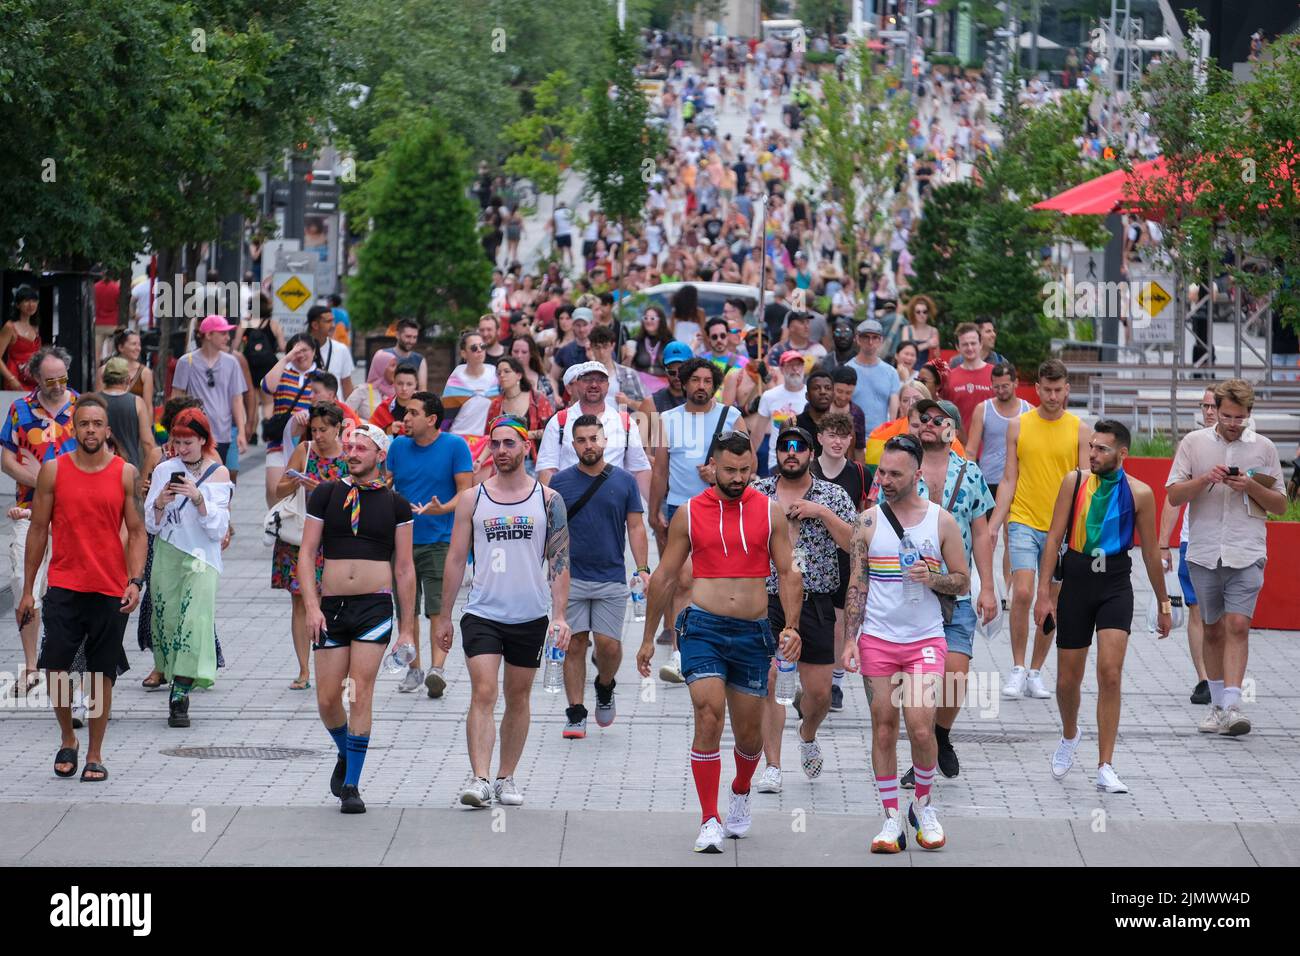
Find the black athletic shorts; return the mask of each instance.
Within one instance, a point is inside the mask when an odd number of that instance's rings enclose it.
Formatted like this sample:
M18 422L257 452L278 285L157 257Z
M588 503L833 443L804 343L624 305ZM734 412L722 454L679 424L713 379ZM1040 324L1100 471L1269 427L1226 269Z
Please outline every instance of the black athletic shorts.
M1103 629L1116 629L1131 633L1134 604L1134 597L1130 575L1132 563L1128 553L1106 557L1104 570L1093 570L1094 558L1068 549L1064 558L1064 577L1058 598L1055 617L1057 622L1056 644L1059 649L1083 649L1091 646L1094 632Z
M467 613L461 617L462 647L467 658L485 654L503 655L507 664L514 666L534 669L539 668L548 628L549 620L544 616L532 621L513 624L498 622Z
M123 657L123 639L128 617L121 609L121 596L75 591L59 587L49 587L43 601L43 637L37 664L38 668L56 671L70 671L78 650L85 643L86 673L107 675L114 682L119 672L119 662Z
M555 237L555 243L558 248L570 248L572 244L572 239L571 235L560 235Z
M998 484L989 484L988 487L991 495L996 502ZM987 513L991 515L993 509L989 509L991 510Z
M832 594L805 593L798 628L801 640L800 663L827 665L835 663L835 610ZM779 595L769 595L768 614L769 627L779 643L779 632L785 627L786 619Z
M354 642L387 645L391 639L393 628L394 603L392 593L371 593L358 595L328 596L321 599L321 609L326 622L319 639L313 646L315 650L348 646Z

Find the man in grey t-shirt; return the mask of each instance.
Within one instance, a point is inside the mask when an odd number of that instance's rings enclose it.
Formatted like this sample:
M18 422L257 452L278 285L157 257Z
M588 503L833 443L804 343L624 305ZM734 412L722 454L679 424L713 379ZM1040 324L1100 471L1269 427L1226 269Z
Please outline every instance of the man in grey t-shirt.
M855 371L857 378L853 401L863 412L868 435L883 423L893 420L898 414L898 394L901 383L895 368L880 359L879 353L883 340L883 330L880 322L874 319L864 319L856 328L857 355L844 364Z
M233 435L240 453L247 451L246 426L246 413L242 396L248 389L242 370L233 355L224 350L234 326L219 315L209 315L201 323L198 334L199 348L182 356L176 366L169 398L189 394L200 400L211 425L219 457L224 463Z

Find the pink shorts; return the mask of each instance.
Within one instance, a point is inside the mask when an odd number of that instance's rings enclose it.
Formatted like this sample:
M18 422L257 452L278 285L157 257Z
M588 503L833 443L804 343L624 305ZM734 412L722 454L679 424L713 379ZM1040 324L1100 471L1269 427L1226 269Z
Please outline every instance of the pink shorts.
M947 640L942 636L911 643L897 643L862 633L858 639L861 675L869 677L890 677L897 673L934 674L942 675L944 671Z

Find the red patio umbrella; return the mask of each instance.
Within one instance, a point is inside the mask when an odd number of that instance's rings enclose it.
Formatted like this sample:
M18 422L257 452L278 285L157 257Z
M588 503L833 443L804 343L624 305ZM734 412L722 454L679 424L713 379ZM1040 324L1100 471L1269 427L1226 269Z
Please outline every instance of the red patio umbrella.
M1144 180L1162 177L1167 174L1163 157L1158 158L1136 164L1133 168L1131 176L1123 170L1116 170L1093 179L1034 205L1035 209L1059 211L1068 215L1106 215L1116 211L1127 211L1130 201L1126 196L1128 184L1135 180Z

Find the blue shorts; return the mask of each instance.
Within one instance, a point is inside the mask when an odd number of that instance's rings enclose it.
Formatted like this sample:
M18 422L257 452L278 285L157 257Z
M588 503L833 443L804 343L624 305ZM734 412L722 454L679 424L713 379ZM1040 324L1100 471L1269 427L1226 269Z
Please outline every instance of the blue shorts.
M223 462L227 469L233 472L239 470L239 453L237 441L238 433L238 427L234 426L232 429L231 441Z
M1043 550L1047 539L1047 533L1018 522L1009 522L1008 527L1008 547L1010 554L1012 572L1030 570L1036 573L1039 569Z
M1186 606L1196 606L1198 601L1190 575L1186 556L1188 546L1187 542L1182 542L1179 549L1180 557L1178 571L1178 576L1184 600Z
M970 598L957 600L954 609L951 623L944 626L944 634L948 651L973 657L973 638L976 625L976 617Z
M692 604L682 611L676 622L682 672L688 685L701 678L721 678L729 686L743 693L762 698L768 697L768 672L777 648L767 617L749 621L712 614Z
M677 505L669 504L665 502L662 508L666 524L670 526L674 516L681 505Z

